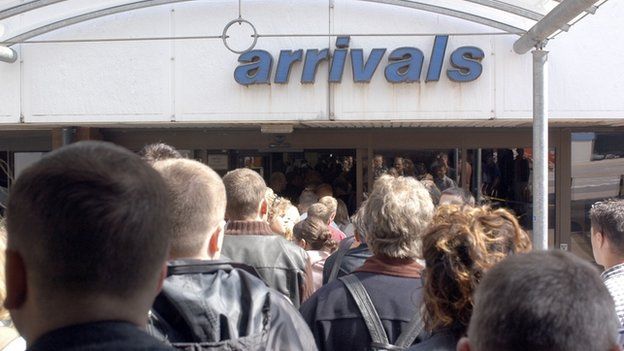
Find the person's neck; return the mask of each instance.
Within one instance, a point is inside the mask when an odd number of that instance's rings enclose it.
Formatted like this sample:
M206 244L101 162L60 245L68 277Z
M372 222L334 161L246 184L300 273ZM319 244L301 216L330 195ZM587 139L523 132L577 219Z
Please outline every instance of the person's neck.
M604 266L605 270L607 270L617 265L622 264L624 263L624 257L623 257L616 255L610 254L606 254L604 257Z
M187 259L202 260L206 261L217 260L220 258L220 252L218 253L210 254L206 251L202 250L195 255L180 257L170 257L170 261L176 260Z
M138 306L127 301L119 301L104 297L92 297L88 299L67 299L63 302L59 302L49 301L46 307L39 308L38 311L33 311L26 327L20 331L28 342L31 345L44 335L56 330L75 325L106 321L116 321L127 322L135 325L140 328L146 327L149 306Z
M231 218L228 220L233 221L244 221L248 222L255 221L264 221L264 220L263 216L259 213L257 215L253 216L249 216L237 218Z

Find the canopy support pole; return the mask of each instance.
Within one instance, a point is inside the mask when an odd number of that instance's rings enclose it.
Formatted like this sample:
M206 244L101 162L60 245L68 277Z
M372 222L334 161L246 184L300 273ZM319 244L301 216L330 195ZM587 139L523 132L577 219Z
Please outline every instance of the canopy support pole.
M533 185L533 247L537 250L548 250L548 198L549 194L548 189L548 137L548 51L540 49L532 50L533 60Z

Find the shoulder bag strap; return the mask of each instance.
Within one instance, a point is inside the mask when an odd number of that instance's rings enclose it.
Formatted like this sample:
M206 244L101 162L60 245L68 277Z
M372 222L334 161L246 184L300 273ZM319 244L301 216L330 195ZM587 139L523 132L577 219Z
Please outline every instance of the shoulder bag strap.
M416 339L421 333L424 327L424 325L420 313L416 313L410 321L406 328L399 336L395 343L396 346L401 348L406 349L413 344Z
M355 301L357 306L361 313L368 330L371 336L372 342L371 347L379 349L392 349L393 347L389 343L387 335L384 329L380 318L371 300L369 295L360 281L355 275L351 274L338 278L343 282Z

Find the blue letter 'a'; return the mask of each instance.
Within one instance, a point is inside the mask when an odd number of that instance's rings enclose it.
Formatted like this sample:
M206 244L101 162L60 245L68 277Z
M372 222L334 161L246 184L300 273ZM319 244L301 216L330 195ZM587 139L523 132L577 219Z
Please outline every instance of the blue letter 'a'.
M476 80L482 74L482 68L481 61L485 56L484 52L478 47L461 47L455 50L451 55L451 65L456 69L451 69L447 70L447 75L450 80L457 82L468 82Z
M247 52L240 55L238 61L244 63L236 68L234 72L234 77L237 82L242 85L261 84L270 84L270 78L272 63L272 56L267 51L261 50L253 50L248 52Z
M411 47L403 47L396 49L390 53L389 58L390 63L385 70L385 76L387 81L391 83L415 82L419 81L422 69L424 59L424 55L419 49Z
M351 49L351 61L352 65L353 75L354 82L370 82L370 81L380 62L382 58L385 53L386 49L373 49L370 54L366 64L364 64L363 55L363 49Z

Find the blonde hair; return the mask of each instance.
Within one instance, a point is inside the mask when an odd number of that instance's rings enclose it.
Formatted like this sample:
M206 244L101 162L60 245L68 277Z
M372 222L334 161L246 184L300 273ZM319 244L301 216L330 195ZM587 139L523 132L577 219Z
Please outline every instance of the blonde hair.
M308 217L315 217L320 219L326 223L327 224L328 224L331 218L332 213L330 209L325 205L323 203L317 202L309 207L308 210Z
M465 333L473 308L473 294L484 273L510 254L527 252L531 250L531 243L528 235L520 226L515 216L505 209L493 209L488 206L478 207L451 205L444 205L439 207L426 234L423 238L423 255L426 265L424 273L425 280L424 295L424 312L423 316L427 329L431 331L442 328L451 327L457 328L459 333Z
M0 321L6 321L10 319L10 315L8 310L4 306L4 302L6 298L6 283L5 268L6 260L7 238L7 234L5 224L5 220L2 218L0 218Z
M373 190L367 201L364 214L366 219L366 241L374 255L382 255L393 258L415 258L420 256L421 246L421 239L433 216L434 208L430 195L423 185L412 177L394 177L387 175L382 175L374 184Z
M265 193L264 198L267 204L267 221L270 223L275 216L275 206L279 197L277 196L271 188L267 187L265 191Z
M157 161L153 166L161 175L166 183L172 206L172 215L173 227L171 233L172 239L170 256L174 258L192 257L198 254L213 229L224 219L226 204L226 197L225 188L218 174L209 167L197 161L186 159L170 159L162 161Z
M280 223L283 227L285 233L277 233L282 235L288 240L292 240L293 236L293 229L299 217L299 213L297 209L288 199L281 197L276 197L271 206L270 207L271 209L269 213L269 223L272 223L281 219L281 223ZM287 216L289 211L294 211L292 210L296 211L297 217L295 221L289 222L284 222L283 219Z
M318 202L326 206L330 212L332 214L336 213L338 205L337 201L334 197L330 196L325 196L321 198L320 198Z

